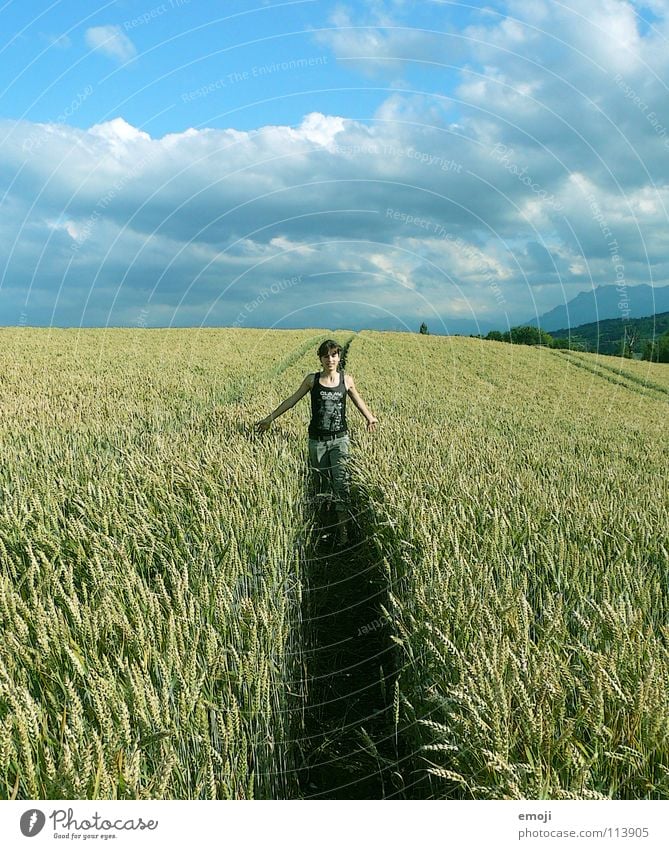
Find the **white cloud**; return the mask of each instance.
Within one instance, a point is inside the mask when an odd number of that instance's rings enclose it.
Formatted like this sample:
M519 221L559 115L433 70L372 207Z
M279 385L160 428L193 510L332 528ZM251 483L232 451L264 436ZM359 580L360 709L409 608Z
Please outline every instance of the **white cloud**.
M137 55L137 51L133 43L118 25L106 25L88 28L85 34L86 43L91 49L96 50L123 64L131 60Z
M315 37L317 42L330 48L337 59L355 67L363 73L371 75L390 72L395 73L408 62L430 60L436 62L453 61L461 52L461 44L448 30L436 31L424 30L413 26L410 20L403 20L400 15L402 4L396 4L390 12L383 2L365 4L364 11L356 7L357 17L353 17L347 7L341 6L334 11L324 28L316 32Z
M320 113L311 113L304 118L297 133L298 137L302 138L324 147L328 147L332 145L337 135L343 131L345 122L343 118L339 117L326 116Z
M515 0L506 7L514 19L482 12L460 77L459 102L393 92L367 122L312 111L297 127L274 125L250 131L189 129L156 139L118 117L85 131L60 125L3 124L8 136L0 163L0 189L7 197L0 212L0 238L10 247L2 274L44 304L66 276L72 311L93 285L92 303L105 322L110 293L120 289L116 307L125 317L152 291L157 314L209 315L211 321L229 322L264 289L281 279L299 277L301 281L262 301L252 320L271 320L321 302L332 289L343 303L367 299L407 317L424 310L424 297L444 318L474 310L478 318L506 313L521 320L558 302L596 284L615 283L615 266L623 265L626 283L669 284L666 166L669 141L669 94L663 82L669 74L669 55L662 47L663 18L655 28L638 29L630 2L595 0L586 6ZM366 47L385 57L395 50L388 4L375 3L357 31L349 13L338 12L339 31L326 37L367 38ZM428 59L434 46L420 35L404 44L404 58Z
M152 141L150 135L130 125L123 118L119 117L91 127L87 134L90 140L94 140L99 149L102 145L110 155L123 159L130 150L136 153L143 143Z
M112 142L130 142L138 139L149 140L150 138L149 134L139 130L126 122L123 118L119 117L106 122L92 126L89 131L90 134Z
M424 313L426 297L437 315L457 317L453 303L467 303L481 322L499 315L500 306L522 321L532 312L530 292L535 291L539 309L550 309L558 298L573 296L593 280L613 282L608 240L594 213L600 208L623 253L628 281L643 282L653 267L657 284L668 282L662 207L669 199L648 185L622 195L613 188L602 188L591 175L568 174L541 150L517 147L511 168L479 143L465 144L461 136L430 125L381 123L370 126L341 117L311 113L298 127L272 126L253 131L191 129L156 140L119 117L85 131L70 127L19 123L2 127L10 133L0 170L0 189L9 191L0 218L0 237L9 249L3 273L43 305L66 280L70 312L85 308L88 323L107 323L112 302L116 324L150 297L158 316L173 308L176 324L199 313L212 322L233 322L246 304L280 280L300 277L300 284L282 288L253 312L256 323L324 302L329 286L343 304L354 304L372 292L375 305L391 305L395 316ZM538 192L538 186L559 196L563 211L556 211ZM464 167L452 168L457 157ZM364 324L364 315L350 307Z

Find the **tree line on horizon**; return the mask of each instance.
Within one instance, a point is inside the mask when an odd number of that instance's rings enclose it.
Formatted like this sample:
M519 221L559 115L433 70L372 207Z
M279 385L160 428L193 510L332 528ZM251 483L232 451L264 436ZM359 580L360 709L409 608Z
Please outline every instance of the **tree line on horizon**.
M598 334L591 340L584 335L575 333L567 337L554 337L546 331L532 325L522 325L514 327L507 331L490 330L485 337L481 334L469 334L471 338L534 346L543 346L556 349L615 355L630 359L635 358L653 362L669 363L669 329L657 337L653 334L651 338L646 337L649 329L646 325L651 324L651 333L655 326L655 321L661 316L653 316L636 320L633 326L624 325L622 338L611 338L610 334L600 333L599 326L614 324L616 320L605 320L599 324L585 325L576 329L585 334L586 329L595 328ZM427 323L422 322L419 329L420 335L430 335Z
M554 337L546 331L530 325L525 325L512 328L508 331L504 332L494 330L489 332L485 337L478 337L490 341L499 341L514 344L543 346L556 349L598 353L597 348L593 351L583 339L576 336L568 337ZM623 337L619 342L616 354L625 358L638 358L649 361L669 363L669 330L657 339L640 340L638 334L634 330L629 334L626 329ZM643 341L643 348L639 349L639 345Z

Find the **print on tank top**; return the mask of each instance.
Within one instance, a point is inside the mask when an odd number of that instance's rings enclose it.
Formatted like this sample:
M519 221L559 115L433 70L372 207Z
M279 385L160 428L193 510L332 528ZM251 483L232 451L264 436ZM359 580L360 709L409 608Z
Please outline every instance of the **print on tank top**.
M309 435L314 437L347 429L345 412L346 390L343 372L339 373L340 381L336 387L325 387L320 384L320 373L315 373L314 384L311 392L312 410L312 416L309 428Z

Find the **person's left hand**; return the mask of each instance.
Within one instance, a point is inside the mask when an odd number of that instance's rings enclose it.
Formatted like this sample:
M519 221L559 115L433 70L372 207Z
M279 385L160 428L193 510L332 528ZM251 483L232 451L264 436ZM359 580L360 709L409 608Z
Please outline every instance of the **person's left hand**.
M372 419L368 419L367 424L367 430L371 432L375 430L378 422L378 419L375 417L370 418Z

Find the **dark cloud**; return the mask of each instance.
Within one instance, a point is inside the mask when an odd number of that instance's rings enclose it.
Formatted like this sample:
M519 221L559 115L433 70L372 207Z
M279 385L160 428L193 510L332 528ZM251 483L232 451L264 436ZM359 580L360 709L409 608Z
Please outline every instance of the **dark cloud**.
M466 48L455 101L395 91L368 121L311 113L297 127L268 126L252 131L192 129L156 140L119 119L87 129L4 121L0 181L0 235L6 248L0 299L7 322L20 312L28 323L132 323L143 308L147 324L281 323L300 315L306 324L370 325L392 315L392 326L430 314L446 322L478 321L482 327L548 309L594 284L616 283L616 269L622 266L625 282L667 284L667 173L669 97L664 83L669 57L664 47L669 28L659 5L654 28L641 28L631 3L597 0L584 9L577 5L514 1L506 4L506 17L489 10L459 40ZM417 30L410 39L394 25L390 6L376 3L362 27L350 17L315 37L349 59L364 49L379 59L436 61L434 36Z

